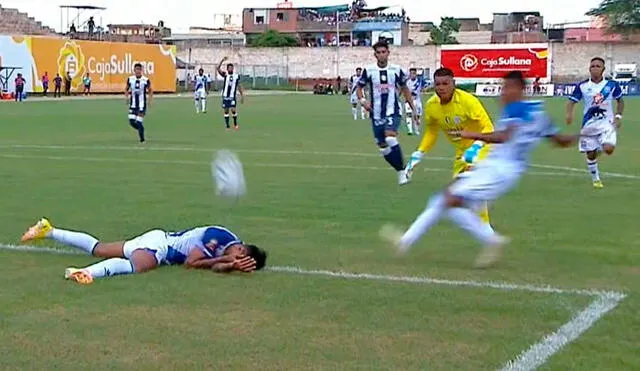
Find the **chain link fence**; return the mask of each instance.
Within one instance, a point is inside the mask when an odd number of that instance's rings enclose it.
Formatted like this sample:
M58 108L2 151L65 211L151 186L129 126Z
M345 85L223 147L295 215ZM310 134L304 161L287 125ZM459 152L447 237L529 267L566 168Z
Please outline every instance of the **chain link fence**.
M289 66L267 65L243 65L235 64L235 70L240 76L240 82L245 89L258 90L306 90L306 88L299 85L297 79L290 79ZM191 84L194 74L197 74L199 69L203 68L210 81L208 88L209 91L218 91L222 90L223 78L217 74L217 64L200 64L196 62L193 70L189 70L185 77L187 81L179 81L179 90L183 91L187 91L191 90Z

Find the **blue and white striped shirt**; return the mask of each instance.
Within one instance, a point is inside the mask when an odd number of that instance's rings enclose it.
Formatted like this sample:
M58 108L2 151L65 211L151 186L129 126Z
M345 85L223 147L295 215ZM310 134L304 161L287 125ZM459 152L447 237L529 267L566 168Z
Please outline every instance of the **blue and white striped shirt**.
M390 64L383 68L376 65L369 66L363 70L362 75L358 83L360 87L365 87L369 84L372 110L372 119L377 120L387 117L400 117L402 113L399 95L401 88L406 86L408 78L408 73L399 66Z

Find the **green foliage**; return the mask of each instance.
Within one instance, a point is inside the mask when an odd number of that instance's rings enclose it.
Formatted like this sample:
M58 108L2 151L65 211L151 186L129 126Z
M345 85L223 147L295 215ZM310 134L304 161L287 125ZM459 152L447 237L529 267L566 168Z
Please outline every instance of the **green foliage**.
M598 7L592 9L585 15L603 17L606 21L609 31L614 33L629 34L640 32L640 0L603 0Z
M432 28L430 33L431 43L436 45L451 44L459 44L453 33L459 32L460 28L460 24L455 18L451 17L442 17L441 20L440 26L435 26Z
M281 33L275 30L269 30L253 37L248 40L248 44L253 47L292 47L299 46L298 40L294 37L290 35Z

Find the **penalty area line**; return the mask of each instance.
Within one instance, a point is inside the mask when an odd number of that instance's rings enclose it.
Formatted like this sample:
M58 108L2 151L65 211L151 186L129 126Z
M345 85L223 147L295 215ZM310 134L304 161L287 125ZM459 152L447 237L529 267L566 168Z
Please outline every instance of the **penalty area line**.
M264 270L275 273L317 276L349 280L365 280L440 285L458 287L494 289L505 291L521 291L554 294L569 294L593 297L594 299L591 303L558 329L531 346L506 363L499 371L532 371L543 365L554 355L562 350L569 344L577 339L593 326L608 313L613 310L626 298L626 294L614 291L556 288L551 286L545 286L499 282L442 279L427 277L386 275L380 274L358 273L324 270L312 270L288 266L272 266ZM45 246L41 247L24 245L0 244L0 250L73 255L87 255L77 251Z

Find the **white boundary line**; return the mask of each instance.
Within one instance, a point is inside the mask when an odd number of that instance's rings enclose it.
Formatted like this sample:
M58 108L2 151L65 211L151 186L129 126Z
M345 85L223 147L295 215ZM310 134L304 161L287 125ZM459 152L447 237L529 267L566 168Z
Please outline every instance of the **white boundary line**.
M386 281L419 284L431 284L451 286L494 289L506 291L520 291L555 294L569 294L587 296L595 298L587 307L579 312L557 330L537 342L508 362L502 367L500 371L532 371L546 363L550 358L579 337L609 312L617 307L627 295L622 292L611 291L555 288L550 286L474 281L470 280L461 281L423 277L385 275L375 274L339 272L324 270L308 270L297 267L274 266L267 269L272 272L305 275L321 276L340 279ZM76 251L47 247L26 246L6 244L0 244L0 249L4 250L77 255L87 255Z
M135 147L131 146L77 146L55 145L18 144L0 143L0 148L11 149L40 149L63 150L86 150L109 151L139 151L144 150L148 151L171 152L201 152L212 153L217 149L208 149L192 147L155 147L151 145L143 147L139 146ZM327 156L368 157L381 157L374 153L342 152L333 152L290 150L262 150L240 149L232 149L239 153L283 155L304 155ZM538 164L531 164L531 167L550 170L556 170L563 171L562 176L568 176L568 172L573 172L585 176L588 172L584 169L562 166ZM628 174L612 172L601 172L602 175L614 178L618 178L640 180L640 175ZM424 160L443 161L452 162L451 157L426 156ZM548 173L538 175L549 175Z

